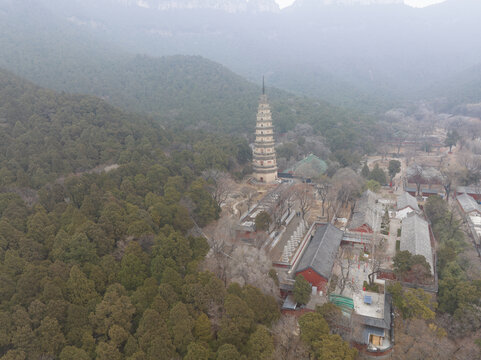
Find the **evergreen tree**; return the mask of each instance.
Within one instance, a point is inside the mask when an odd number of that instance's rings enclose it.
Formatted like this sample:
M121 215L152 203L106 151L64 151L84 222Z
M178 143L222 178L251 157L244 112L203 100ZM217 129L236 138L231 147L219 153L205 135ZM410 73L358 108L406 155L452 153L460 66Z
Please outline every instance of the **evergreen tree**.
M362 177L366 179L369 178L370 172L369 168L367 164L367 162L365 162L363 167L361 171L361 173Z
M258 289L250 285L246 285L242 292L242 297L247 304L254 313L254 319L256 323L261 323L267 326L269 326L280 317L278 306L274 298L270 296L264 294Z
M241 357L235 346L231 344L223 344L225 345L221 345L217 351L216 358L216 360L239 360L242 358Z
M8 350L6 354L0 358L2 360L26 360L27 358L27 356L25 352L21 350Z
M212 333L211 324L209 319L205 313L201 313L197 319L194 326L194 335L197 340L201 343L208 344L212 339Z
M379 165L377 164L376 164L373 169L370 173L368 179L377 181L378 183L382 185L386 184L386 175L384 171L385 170L380 169Z
M188 344L193 341L194 337L193 338L192 331L194 326L194 322L190 316L188 312L187 308L184 303L179 302L173 306L170 312L169 317L169 326L171 330L172 335L173 343L177 350L181 354L185 354L187 351Z
M225 309L225 313L221 320L221 327L218 333L218 339L221 344L228 343L235 345L239 349L243 349L248 340L248 338L254 324L254 313L242 299L234 295L228 294L225 299L224 307Z
M73 360L71 359L80 360L90 360L90 358L88 354L83 350L72 346L66 346L61 351L59 359L62 360Z
M212 356L211 352L208 348L208 347L203 344L195 342L191 342L188 346L188 350L186 355L183 360L209 360Z
M270 216L266 211L262 211L256 216L255 221L255 227L257 231L268 231L270 226L271 221L271 217Z
M71 269L69 278L67 282L67 292L69 300L74 304L86 306L90 306L97 300L98 296L97 292L95 290L95 285L93 281L88 279L78 266L74 265Z
M39 341L40 349L39 349L43 354L53 356L59 353L65 343L65 339L63 334L61 328L56 319L53 319L47 316L42 321L37 331L37 336Z
M312 290L311 284L301 275L297 275L295 281L293 293L294 295L294 300L299 304L304 305L308 303L310 301Z
M117 348L113 344L104 342L101 342L97 345L96 350L96 359L99 360L122 360L122 355Z
M254 333L252 333L250 337L247 345L248 353L249 358L254 359L264 360L268 360L273 359L274 347L273 340L267 328L263 325L259 325Z
M449 131L445 140L445 146L448 146L449 148L449 152L453 151L452 150L452 147L456 145L459 140L460 137L457 131L455 130L451 131Z
M390 179L392 182L392 180L401 170L401 162L397 160L390 160L389 163L388 170Z
M148 261L147 256L142 250L137 242L131 242L127 248L121 262L121 268L119 272L119 277L122 284L125 288L129 290L133 290L142 284L148 273L147 262Z

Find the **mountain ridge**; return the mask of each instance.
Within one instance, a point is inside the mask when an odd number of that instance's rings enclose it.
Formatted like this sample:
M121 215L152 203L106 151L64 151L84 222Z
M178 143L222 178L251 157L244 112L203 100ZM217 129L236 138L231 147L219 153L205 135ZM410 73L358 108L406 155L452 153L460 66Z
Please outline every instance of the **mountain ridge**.
M113 6L103 2L94 8L87 2L71 3L49 1L50 7L55 6L54 13L63 18L77 17L83 24L81 29L131 51L157 56L180 54L202 56L220 63L252 81L264 75L272 85L304 95L316 97L339 105L348 103L368 111L384 110L398 103L416 97L426 86L446 78L481 61L481 50L474 46L481 28L476 16L481 10L479 2L463 0L449 1L421 9L416 9L398 2L374 5L329 6L317 1L299 2L279 12L249 13L229 13L216 10L202 9L158 11L138 7L127 12L122 6ZM301 81L296 81L295 72L300 68L308 75Z

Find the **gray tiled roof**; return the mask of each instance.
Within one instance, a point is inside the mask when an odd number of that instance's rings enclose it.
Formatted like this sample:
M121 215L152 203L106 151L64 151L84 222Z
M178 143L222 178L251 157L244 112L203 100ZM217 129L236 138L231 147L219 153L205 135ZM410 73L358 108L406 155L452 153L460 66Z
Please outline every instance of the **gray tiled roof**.
M472 194L481 195L481 187L473 186L459 186L456 188L456 192L459 193L463 193Z
M423 255L431 267L431 273L434 273L433 258L428 223L418 215L414 213L410 213L402 222L402 227L400 247L400 251L408 251L414 255Z
M405 191L403 194L398 196L397 199L397 210L401 210L407 207L411 207L413 210L418 211L420 210L418 206L418 204L417 199Z
M383 318L377 318L368 316L358 315L358 318L361 324L372 327L390 330L391 326L391 313L392 309L391 304L392 295L386 293L384 300L384 311Z
M355 229L365 224L369 226L375 232L374 226L379 227L381 221L376 221L376 203L378 199L377 195L369 190L366 190L362 195L360 199L356 202L351 222L350 221L349 229Z
M462 209L465 213L469 213L475 211L481 213L481 207L474 199L474 198L470 196L465 193L462 194L457 196L457 200L459 203Z
M296 273L311 268L326 279L330 278L332 269L343 235L343 231L330 224L326 224L318 227L312 239L304 252L296 270Z

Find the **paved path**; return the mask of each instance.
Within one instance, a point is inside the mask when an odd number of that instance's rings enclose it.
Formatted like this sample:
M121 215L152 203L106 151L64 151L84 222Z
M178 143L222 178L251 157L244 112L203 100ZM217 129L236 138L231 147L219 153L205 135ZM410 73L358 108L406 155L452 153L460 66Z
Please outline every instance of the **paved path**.
M392 268L392 260L396 253L397 230L400 228L401 223L399 219L393 218L390 221L390 231L387 237L385 258L382 264L382 268Z

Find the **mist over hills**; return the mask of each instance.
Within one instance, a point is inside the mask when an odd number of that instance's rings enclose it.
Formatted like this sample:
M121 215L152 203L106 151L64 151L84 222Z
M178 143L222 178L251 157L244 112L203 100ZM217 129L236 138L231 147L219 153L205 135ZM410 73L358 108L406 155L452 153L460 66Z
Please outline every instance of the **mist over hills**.
M117 3L144 8L161 10L182 9L198 9L200 8L221 10L233 13L249 11L256 12L274 12L279 11L279 7L274 0L181 0L183 1L175 0L109 0L113 3Z
M127 53L97 40L93 34L84 34L72 25L54 17L35 3L25 3L21 6L3 2L0 14L0 47L8 50L0 52L0 66L45 87L60 91L95 95L125 110L149 114L166 124L183 128L187 127L217 132L251 134L255 124L255 113L261 88L219 64L198 56L170 56L158 58ZM300 97L268 87L268 91L276 121L276 131L281 133L294 128L297 123L308 123L327 137L331 149L365 149L371 146L373 119L359 112L332 105L324 101ZM366 138L361 140L359 133L365 134Z
M386 4L361 5L357 2L327 5L323 2L307 0L300 1L280 12L229 12L211 8L170 8L164 11L136 6L128 6L118 1L44 1L56 14L81 28L132 51L158 56L175 54L200 55L221 63L250 79L257 79L266 74L268 82L275 86L324 99L331 102L372 109L380 104L391 105L393 101L400 101L427 94L423 91L435 83L454 76L481 62L481 49L476 45L481 28L477 14L481 13L481 3L471 0L449 0L444 3L422 9L415 9L397 2ZM299 68L306 76L298 76Z

